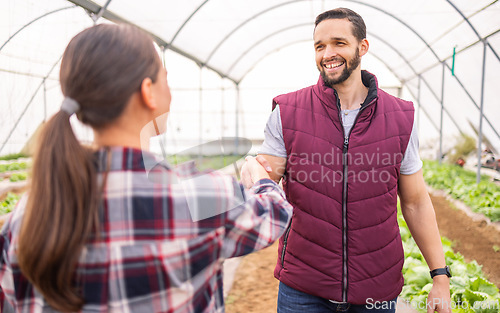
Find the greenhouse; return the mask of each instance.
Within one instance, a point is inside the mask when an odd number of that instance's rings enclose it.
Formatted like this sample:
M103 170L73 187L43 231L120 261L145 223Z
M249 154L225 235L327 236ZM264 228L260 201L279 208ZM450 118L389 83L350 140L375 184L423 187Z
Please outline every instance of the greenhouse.
M418 133L417 152L423 162L423 177L434 208L446 262L451 270L450 293L452 312L500 312L500 102L494 93L500 84L500 3L496 0L424 0L420 1L328 0L187 0L183 1L135 0L4 0L0 12L0 103L3 113L0 117L0 212L2 225L15 213L18 202L31 192L37 171L32 171L34 152L44 150L39 141L49 120L61 111L61 104L67 102L62 92L63 56L70 40L85 29L101 24L131 25L149 35L167 75L171 99L166 119L153 123L156 134L148 145L153 153L164 158L174 166L194 160L200 170L222 172L242 181L246 155L268 154L264 142L273 109L278 104L282 119L290 113L278 102L288 98L284 95L322 82L317 61L316 17L323 12L337 8L347 8L359 14L366 25L367 53L362 55L361 68L376 76L377 86L395 99L411 100L414 110L413 127L405 130ZM226 312L276 312L279 280L273 276L277 256L285 269L284 257L290 225L279 245L224 263L224 299ZM399 295L397 312L427 312L424 304L434 284L418 241L413 238L415 226L404 218L400 207L393 220L399 228L404 254L404 285ZM288 124L280 130L288 164L299 145L328 149L313 141L291 139L296 133L311 129L316 135L320 126L306 125L291 131ZM104 140L96 129L83 124L77 109L70 119L71 126L80 143L94 147ZM347 283L347 253L340 251L345 269L339 280L345 281L340 302L357 297L349 293L363 278ZM311 186L286 182L282 186L294 209L302 202L287 193ZM7 302L13 291L5 288L7 277L2 275L0 263L0 302ZM201 194L195 205L208 206L218 201ZM324 166L311 162L294 168L309 171ZM346 239L348 208L340 216L347 220L339 223ZM403 186L399 180L399 203L405 207ZM220 312L192 307L178 312ZM380 140L358 131L360 140ZM147 308L152 312L170 312L168 308ZM114 71L110 61L100 71ZM282 177L288 177L293 169L287 165ZM360 203L368 206L370 199L360 197ZM293 229L291 240L303 235ZM408 144L409 134L397 136ZM391 145L381 138L380 149ZM345 190L345 198L338 203L350 203ZM393 127L388 127L383 129L390 136ZM144 80L139 93L144 98ZM311 112L313 124L319 121ZM134 56L129 63L138 62Z

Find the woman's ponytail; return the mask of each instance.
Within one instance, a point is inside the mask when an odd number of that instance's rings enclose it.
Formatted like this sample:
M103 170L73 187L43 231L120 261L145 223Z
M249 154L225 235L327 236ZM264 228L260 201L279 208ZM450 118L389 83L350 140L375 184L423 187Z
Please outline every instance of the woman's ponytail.
M19 236L18 260L21 271L42 294L48 303L55 309L61 311L79 311L84 304L82 296L74 287L74 270L83 246L89 235L98 226L98 200L96 171L91 151L81 145L75 136L69 121L69 114L61 110L45 124L34 159L31 188Z

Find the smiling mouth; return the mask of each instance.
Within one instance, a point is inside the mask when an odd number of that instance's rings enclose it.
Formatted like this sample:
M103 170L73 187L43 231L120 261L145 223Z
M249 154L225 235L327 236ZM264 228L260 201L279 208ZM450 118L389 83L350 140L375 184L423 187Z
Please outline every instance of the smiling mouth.
M341 62L332 62L323 64L324 67L328 69L333 69L338 68L344 64L345 62L343 61Z

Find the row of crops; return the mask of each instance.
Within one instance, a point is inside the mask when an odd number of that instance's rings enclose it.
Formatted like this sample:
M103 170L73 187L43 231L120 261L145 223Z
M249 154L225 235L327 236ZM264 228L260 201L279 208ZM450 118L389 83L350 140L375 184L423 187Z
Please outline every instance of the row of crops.
M423 169L425 181L434 188L443 190L450 194L453 198L460 200L468 206L475 212L483 214L492 221L500 221L500 186L492 182L490 177L483 175L480 183L476 185L476 174L471 171L466 170L458 166L444 163L440 165L435 161L424 161L424 167Z
M0 164L0 181L8 178L8 180L12 182L25 181L28 176L27 170L31 165L27 162L13 162L11 163Z

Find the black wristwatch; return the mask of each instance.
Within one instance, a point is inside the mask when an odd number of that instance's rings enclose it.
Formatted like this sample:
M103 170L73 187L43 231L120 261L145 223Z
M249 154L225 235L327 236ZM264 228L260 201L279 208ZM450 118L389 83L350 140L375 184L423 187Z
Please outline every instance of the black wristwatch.
M447 266L443 267L445 268L438 268L431 271L430 270L430 274L431 278L438 275L445 275L449 277L452 277L452 275L449 267Z

